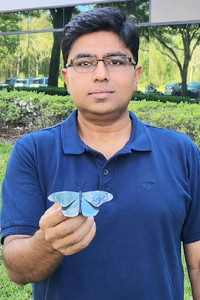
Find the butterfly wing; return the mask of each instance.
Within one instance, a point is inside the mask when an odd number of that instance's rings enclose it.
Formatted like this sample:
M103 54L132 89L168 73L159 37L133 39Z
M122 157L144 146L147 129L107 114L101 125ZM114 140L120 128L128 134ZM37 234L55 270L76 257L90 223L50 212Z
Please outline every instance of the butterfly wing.
M79 214L80 210L80 205L79 196L77 199L68 206L66 207L62 207L62 212L64 216L71 217L75 217Z
M99 209L97 207L93 206L88 202L86 200L83 196L82 198L81 203L81 211L82 215L86 216L87 217L95 216L98 213Z
M79 193L70 191L62 191L60 192L56 192L48 196L48 199L53 202L55 202L61 205L62 207L62 211L64 216L73 217L77 216L79 213L80 204L79 197Z
M88 216L94 216L98 213L99 209L98 208L100 205L113 199L113 195L110 193L103 191L90 191L82 194L82 198L81 209L83 215Z
M110 193L104 191L100 191L96 190L98 191L91 191L83 193L83 197L90 203L94 206L97 207L101 206L100 205L113 199L113 195Z

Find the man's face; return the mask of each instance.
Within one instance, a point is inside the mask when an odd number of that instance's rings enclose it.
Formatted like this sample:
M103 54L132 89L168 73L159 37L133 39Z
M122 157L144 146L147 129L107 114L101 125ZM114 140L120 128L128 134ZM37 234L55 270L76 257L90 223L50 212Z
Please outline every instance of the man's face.
M68 88L68 92L72 95L73 100L78 109L79 112L86 115L105 116L114 116L118 118L128 111L128 105L131 99L133 92L137 90L139 79L142 72L142 68L135 69L131 62L128 66L127 70L120 72L112 72L106 69L104 64L101 60L94 71L90 73L77 73L73 66L63 70L64 78ZM68 61L72 60L78 56L96 57L97 59L101 59L111 55L124 55L133 58L132 53L119 38L116 34L112 32L101 31L94 33L86 34L78 38L75 42L69 54Z

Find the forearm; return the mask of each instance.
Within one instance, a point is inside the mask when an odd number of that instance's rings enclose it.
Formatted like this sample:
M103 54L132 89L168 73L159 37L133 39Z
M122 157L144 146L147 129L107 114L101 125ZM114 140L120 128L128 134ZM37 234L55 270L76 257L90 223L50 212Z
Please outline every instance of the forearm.
M56 269L59 265L63 258L63 254L56 250L45 240L43 230L38 230L34 236L25 238L17 238L6 243L3 248L3 260L5 264L9 277L16 283L20 285L24 285L31 282L38 282L43 280L51 275Z
M194 269L192 270L188 270L189 272L189 276L191 284L193 297L193 300L200 300L200 269Z
M16 283L22 285L32 282L38 282L43 280L50 276L57 268L62 260L64 255L67 256L72 255L86 248L90 243L94 237L96 232L96 225L93 217L87 218L81 215L73 218L69 218L64 216L60 205L55 204L50 208L49 208L41 218L39 224L41 229L36 232L34 236L9 236L5 238L3 250L3 258L9 277Z

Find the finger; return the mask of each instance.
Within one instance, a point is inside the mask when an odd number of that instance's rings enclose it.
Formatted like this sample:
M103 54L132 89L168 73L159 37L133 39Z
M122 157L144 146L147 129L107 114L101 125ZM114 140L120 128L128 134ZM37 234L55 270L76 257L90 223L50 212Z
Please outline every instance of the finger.
M69 218L68 219L63 221L56 226L54 228L54 232L52 229L52 234L53 234L59 239L61 239L76 231L79 228L86 222L86 226L89 221L91 224L91 221L94 222L94 218L86 218L86 217L82 215L78 215L77 217Z
M62 252L63 255L72 255L78 252L79 252L87 247L91 242L95 236L96 232L96 224L95 221L91 229L86 236L84 236L82 240L80 242L73 245L69 247Z
M65 216L64 216L62 212L62 206L60 206L60 205L56 203L50 207L44 214L41 218L39 224L41 229L50 227L54 227L55 226L61 222L69 218Z
M87 218L81 215L77 215L79 216L72 218L68 218L60 223L53 227L47 227L42 230L45 232L45 238L48 242L52 243L55 241L60 240L64 238L68 235L75 231L75 230L85 222L86 222Z
M55 249L60 251L62 254L66 255L70 255L79 251L83 249L88 246L91 241L94 237L96 232L96 223L95 223L93 218L88 218L84 223L73 232L69 235L60 240L54 241L56 242L52 244Z

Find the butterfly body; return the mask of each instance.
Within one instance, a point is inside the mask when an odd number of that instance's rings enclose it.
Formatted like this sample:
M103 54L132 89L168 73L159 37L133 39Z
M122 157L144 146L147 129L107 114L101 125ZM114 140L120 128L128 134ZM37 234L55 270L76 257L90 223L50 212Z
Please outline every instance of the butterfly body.
M87 217L94 216L98 213L100 205L113 199L113 195L107 192L103 191L97 191L99 190L95 191L90 191L86 192L78 191L80 192L66 191L56 192L48 196L48 199L61 205L62 207L62 211L64 215L70 217L74 217L78 215L79 214L81 214Z

